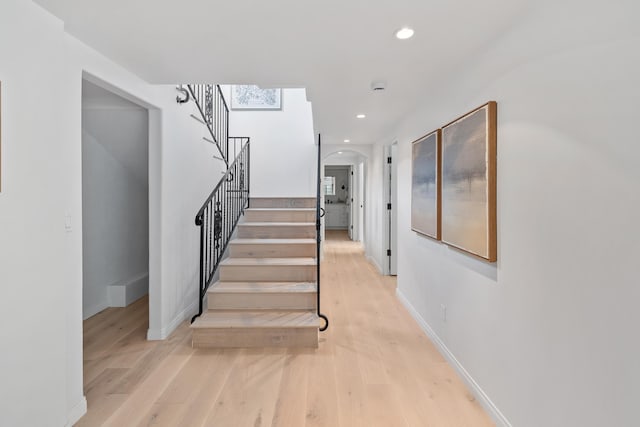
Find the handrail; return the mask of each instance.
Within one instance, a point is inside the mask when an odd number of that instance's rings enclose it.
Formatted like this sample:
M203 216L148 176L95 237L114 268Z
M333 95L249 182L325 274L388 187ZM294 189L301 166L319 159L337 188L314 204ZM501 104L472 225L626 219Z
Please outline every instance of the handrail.
M214 85L206 84L188 84L187 88L197 107L207 128L227 167L229 167L228 142L229 136L229 109L221 89L219 85L215 85L214 91ZM189 96L187 96L185 102L189 101ZM181 103L182 99L177 101Z
M317 249L316 253L317 257L317 310L317 316L325 320L325 325L318 330L320 331L325 331L329 325L328 317L321 313L320 303L321 301L321 274L320 270L321 262L321 219L324 215L324 211L321 207L321 135L318 133L318 145L317 168L317 190L316 213L316 237Z
M196 226L200 227L200 255L199 278L199 311L191 320L192 324L203 312L203 299L213 279L241 216L249 205L250 183L249 177L250 157L250 139L246 137L230 137L236 147L239 142L241 147L235 159L197 213L195 219Z
M214 189L210 194L196 215L196 225L200 225L198 222L198 217L200 217L207 206L207 202L208 204L219 189L225 180L229 178L233 168L240 159L243 150L248 147L250 141L250 137L230 137L230 139L234 139L243 140L243 147L241 151L240 155L238 155L234 161L229 167L224 175Z

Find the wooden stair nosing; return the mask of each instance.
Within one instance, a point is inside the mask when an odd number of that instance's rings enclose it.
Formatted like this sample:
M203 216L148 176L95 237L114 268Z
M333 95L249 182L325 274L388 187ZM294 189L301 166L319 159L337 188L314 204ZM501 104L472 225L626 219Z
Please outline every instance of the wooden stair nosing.
M285 311L275 310L209 310L197 319L190 327L194 329L244 329L291 328L303 329L308 328L319 328L321 323L316 313L308 310L289 310Z
M240 227L315 227L316 224L313 222L267 222L261 221L263 222L244 222L237 225Z
M315 212L317 208L307 208L289 207L291 208L284 207L280 207L266 208L260 207L258 208L249 208L245 209L245 212L306 212Z
M304 257L274 258L242 258L228 257L220 263L220 266L261 266L259 267L269 266L278 267L276 266L293 267L314 267L318 265L315 258Z
M228 293L247 294L256 293L267 294L272 293L276 294L285 293L315 293L317 288L315 282L231 282L219 281L212 285L207 292L211 294L222 293Z
M315 245L317 243L315 239L309 238L237 238L229 242L230 245L298 245L307 245L311 244Z

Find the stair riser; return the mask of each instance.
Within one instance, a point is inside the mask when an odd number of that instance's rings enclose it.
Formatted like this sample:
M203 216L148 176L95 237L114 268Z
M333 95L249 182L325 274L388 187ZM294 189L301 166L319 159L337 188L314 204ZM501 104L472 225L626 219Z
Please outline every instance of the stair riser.
M316 238L316 233L315 226L310 225L308 226L256 226L241 224L238 229L238 238L271 238L275 239L280 238Z
M245 221L250 222L315 222L315 212L311 211L276 211L272 212L268 211L255 211L247 210L245 213Z
M317 202L315 198L250 198L250 208L315 208Z
M192 339L193 348L221 348L274 347L301 347L318 348L318 328L230 328L228 329L197 329L193 330Z
M229 265L222 265L220 268L220 281L239 281L243 282L260 281L288 281L311 282L316 280L316 266L280 266L258 265L245 266Z
M316 306L316 293L270 293L266 294L244 293L216 293L208 296L208 306L209 310L222 309L226 310L259 309L298 310L315 310Z
M232 242L230 246L230 256L237 258L277 258L300 257L310 257L312 258L316 256L316 244L235 244Z

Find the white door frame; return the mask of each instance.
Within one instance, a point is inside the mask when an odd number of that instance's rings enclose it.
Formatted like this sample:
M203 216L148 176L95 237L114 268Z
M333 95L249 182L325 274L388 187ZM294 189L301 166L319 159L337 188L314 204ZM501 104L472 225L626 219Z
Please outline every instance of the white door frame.
M388 275L397 275L397 168L396 164L397 160L397 140L391 144L384 147L384 153L385 155L384 160L383 195L385 213L384 230L385 251L384 256L383 274Z
M160 334L162 322L162 301L161 246L162 231L161 222L162 215L161 200L161 186L162 178L161 174L162 120L162 112L160 108L129 93L83 69L81 78L124 98L148 110L148 174L149 242L149 328L147 334L147 340L158 340L166 338Z

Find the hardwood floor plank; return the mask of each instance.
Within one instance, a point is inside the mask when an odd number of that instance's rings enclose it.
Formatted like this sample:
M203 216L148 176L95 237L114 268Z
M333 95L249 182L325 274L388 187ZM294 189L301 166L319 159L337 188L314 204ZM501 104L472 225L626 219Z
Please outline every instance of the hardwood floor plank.
M177 374L174 379L156 401L151 409L139 425L177 425L178 421L184 417L185 413L189 408L189 403L197 398L196 394L202 392L211 373L216 367L217 356L221 354L221 350L201 350L203 351L194 352L187 362Z
M178 328L167 340L159 342L140 358L131 369L130 372L114 385L111 390L111 394L129 394L136 390L138 385L154 372L156 368L166 360L167 356L173 352L179 346L184 346L185 340L189 338L188 330L185 324L181 324Z
M143 307L134 307L131 316L122 316L93 329L88 335L84 342L84 356L85 360L90 360L100 358L107 354L112 353L110 350L112 346L122 338L148 321L148 308ZM111 343L105 347L104 343Z
M140 427L145 426L170 427L174 427L178 425L178 421L186 409L185 404L179 403L155 403L145 418L137 425Z
M113 383L121 378L125 375L128 369L118 368L109 368L104 370L90 382L86 384L84 390L87 401L88 413L75 425L80 426L92 426L101 425L126 399L127 395L109 395L108 392Z
M88 401L88 412L76 426L169 426L260 427L277 426L368 427L385 426L434 427L485 427L494 424L395 296L396 278L380 276L372 265L364 258L361 246L348 240L344 232L327 232L322 263L322 311L331 321L328 331L320 332L319 349L276 349L272 348L195 350L189 345L190 333L186 321L165 341L146 341L148 311L146 298L124 309L108 309L85 321L85 391Z
M338 419L341 426L352 427L367 427L367 422L365 416L365 400L364 385L358 364L358 358L354 348L340 345L336 345L335 352L336 394L338 405Z
M340 426L338 415L339 406L338 408L337 392L335 372L333 361L333 355L328 352L321 354L322 348L314 355L311 361L308 380L307 397L306 405L307 409L305 426L309 427L332 426Z
M125 403L106 421L104 425L118 427L125 425L138 425L143 419L148 411L188 360L194 351L190 345L190 338L188 334L182 334L179 341L170 354L159 363L154 371L154 375L147 376L145 380L135 386ZM141 375L135 375L135 378L141 378ZM127 386L132 383L126 382Z
M218 354L212 357L211 363L214 367L208 375L204 375L205 381L200 388L194 388L194 397L189 404L178 425L183 426L203 426L217 401L220 394L227 381L234 366L240 358L243 350L239 349L224 349ZM209 351L205 349L196 350L196 354Z
M308 378L311 361L315 352L314 350L304 349L288 349L284 363L282 380L278 392L278 398L276 404L273 418L271 422L272 427L278 427L301 426L305 424L307 400Z
M285 349L246 349L239 357L214 405L205 425L210 426L229 426L248 427L269 425L274 416L277 399L277 391L281 381L284 364Z

